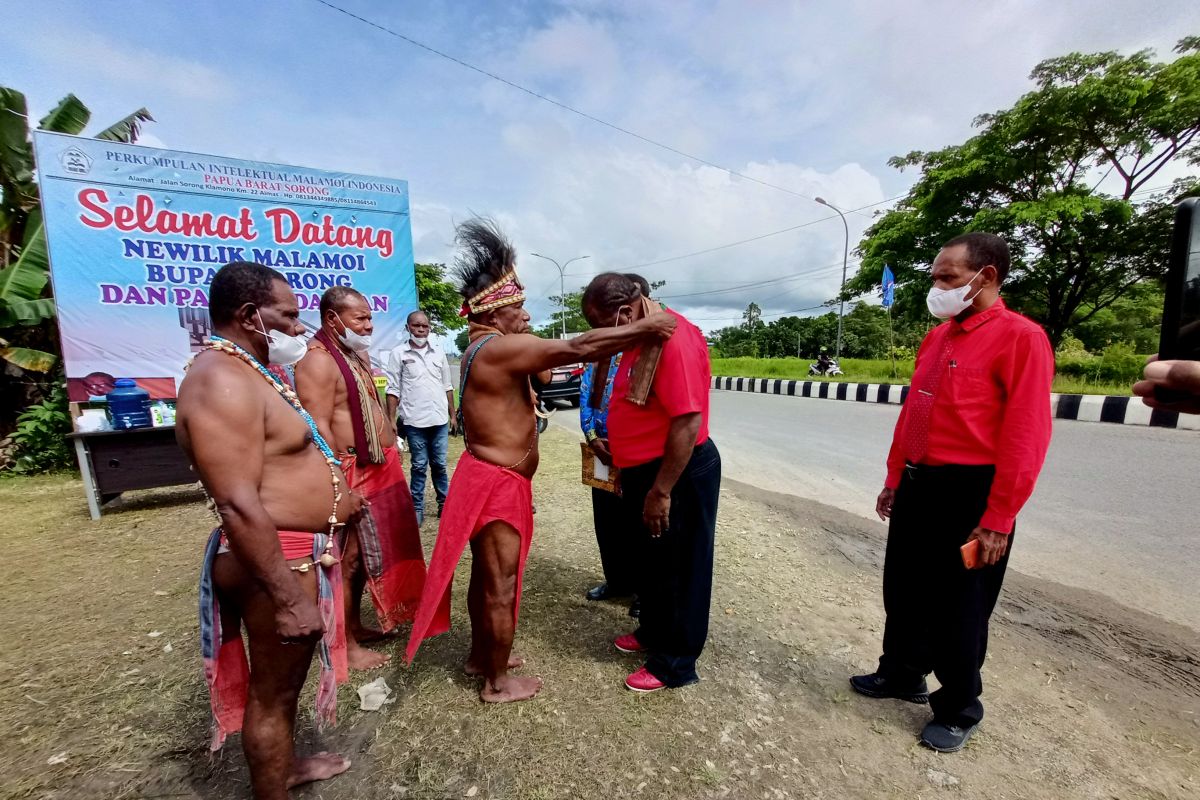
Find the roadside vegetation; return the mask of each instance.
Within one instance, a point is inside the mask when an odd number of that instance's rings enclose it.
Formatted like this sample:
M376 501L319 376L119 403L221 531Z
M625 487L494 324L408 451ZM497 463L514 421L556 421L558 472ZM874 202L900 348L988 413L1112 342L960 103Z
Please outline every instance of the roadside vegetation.
M808 369L815 359L790 358L712 357L712 375L717 376L844 382L907 384L911 379L914 367L914 358L881 359L843 358L839 364L846 375L829 377L809 376ZM1147 356L1136 354L1129 345L1117 344L1109 347L1096 356L1081 348L1060 351L1057 355L1057 371L1053 386L1053 392L1070 394L1129 395L1133 384L1139 377Z

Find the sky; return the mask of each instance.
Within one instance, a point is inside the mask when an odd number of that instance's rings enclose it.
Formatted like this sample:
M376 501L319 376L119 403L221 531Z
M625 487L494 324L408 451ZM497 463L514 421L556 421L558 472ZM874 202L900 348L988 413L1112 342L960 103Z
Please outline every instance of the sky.
M841 218L814 200L819 196L847 212L851 275L856 268L853 250L875 213L905 193L916 176L887 166L890 156L958 144L970 135L974 116L1007 107L1031 87L1027 74L1040 60L1072 52L1153 50L1166 61L1179 37L1200 33L1200 11L1195 1L997 0L987 3L845 0L836 3L729 0L395 3L329 0L346 11L605 122L586 118L447 59L315 0L103 3L46 1L8 5L0 31L0 83L25 92L35 120L71 91L93 110L93 132L143 106L154 115L141 144L409 180L416 261L452 263L454 224L478 213L495 218L515 243L535 325L548 321L560 283L558 269L532 252L570 263L564 285L571 292L601 270L635 271L665 284L657 294L708 331L738 323L747 304L756 301L768 321L787 313L812 314L839 289L846 236Z

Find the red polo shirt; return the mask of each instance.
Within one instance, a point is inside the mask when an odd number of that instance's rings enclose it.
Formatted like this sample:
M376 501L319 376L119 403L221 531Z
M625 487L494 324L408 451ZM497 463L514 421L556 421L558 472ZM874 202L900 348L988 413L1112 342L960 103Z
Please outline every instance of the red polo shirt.
M949 338L951 349L949 361L933 401L927 452L921 463L932 465L995 465L996 472L980 527L1010 534L1017 515L1033 491L1048 449L1052 430L1050 396L1055 357L1042 327L1007 308L1001 299L992 306L962 322L951 320L931 330L920 346L910 393L931 385L931 373L938 368L943 348ZM906 461L904 445L907 403L901 410L887 462L886 487L897 489Z
M701 413L701 423L695 444L701 444L709 438L709 399L711 372L707 342L702 332L682 316L667 308L677 321L676 330L664 344L648 400L643 408L627 400L631 372L641 348L632 349L623 356L613 385L607 421L609 444L615 464L619 467L631 467L661 458L664 454L671 418L697 412Z

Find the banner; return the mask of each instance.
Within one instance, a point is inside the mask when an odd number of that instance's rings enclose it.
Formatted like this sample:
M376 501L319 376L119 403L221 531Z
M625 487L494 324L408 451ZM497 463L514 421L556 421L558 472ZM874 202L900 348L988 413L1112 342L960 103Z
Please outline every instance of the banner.
M219 267L235 259L263 263L281 272L296 293L302 320L311 333L318 327L320 294L333 285L352 286L365 295L372 310L378 362L395 343L409 313L417 307L407 182L143 147L38 131L34 134L41 196L69 394L73 401L107 393L116 378L133 378L155 398L174 398L185 365L211 331L207 309L207 288Z

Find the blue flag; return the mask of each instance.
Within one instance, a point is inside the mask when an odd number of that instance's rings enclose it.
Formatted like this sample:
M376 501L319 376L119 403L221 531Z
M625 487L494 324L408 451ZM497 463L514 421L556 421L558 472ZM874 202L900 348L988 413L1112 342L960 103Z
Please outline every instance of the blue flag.
M882 307L889 308L894 302L895 278L889 266L885 265L883 270L882 285Z

